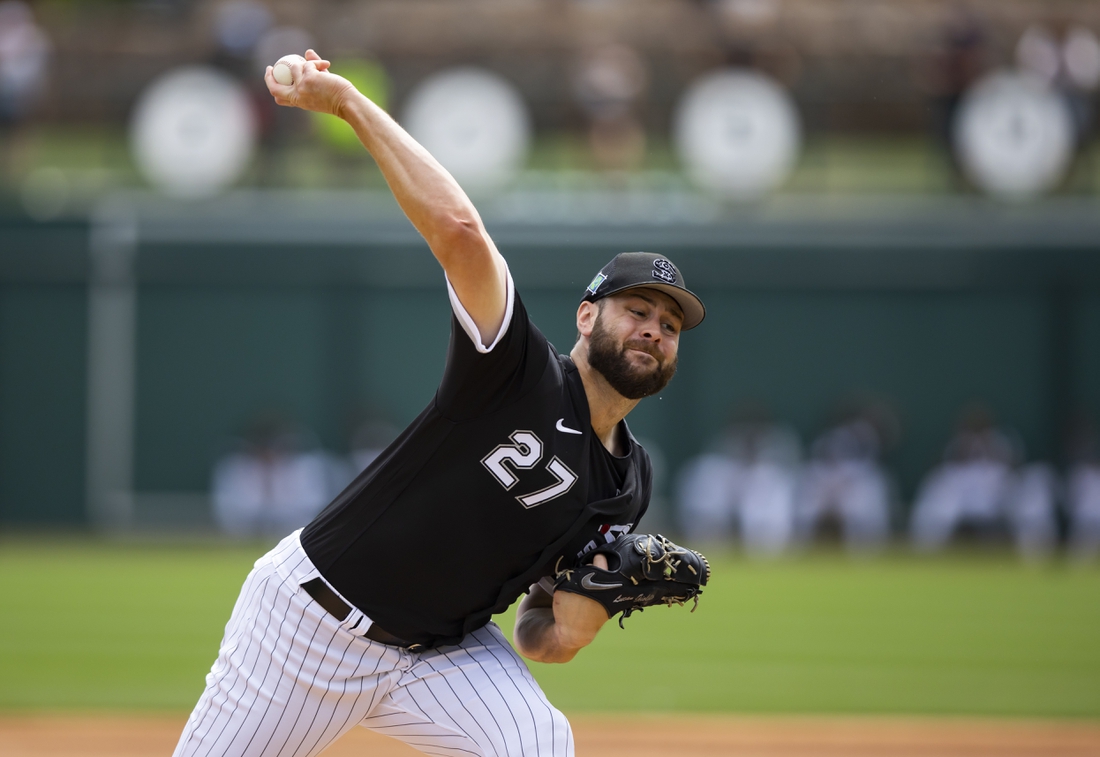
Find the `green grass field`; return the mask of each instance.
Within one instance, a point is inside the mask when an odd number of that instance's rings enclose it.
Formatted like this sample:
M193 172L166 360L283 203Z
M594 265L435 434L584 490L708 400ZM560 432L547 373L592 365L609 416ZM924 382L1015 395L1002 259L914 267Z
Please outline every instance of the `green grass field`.
M1005 555L960 555L932 561L899 555L876 560L850 561L838 555L817 554L775 563L759 563L728 556L714 560L715 574L695 615L682 608L654 608L628 619L625 631L610 623L593 645L567 666L531 666L552 700L565 711L671 711L807 713L907 713L1099 718L1100 714L1100 570L1060 565L1026 566ZM188 710L199 694L239 586L263 546L113 544L76 540L9 541L0 542L0 580L5 588L0 610L0 710L52 709ZM511 617L499 620L510 631Z

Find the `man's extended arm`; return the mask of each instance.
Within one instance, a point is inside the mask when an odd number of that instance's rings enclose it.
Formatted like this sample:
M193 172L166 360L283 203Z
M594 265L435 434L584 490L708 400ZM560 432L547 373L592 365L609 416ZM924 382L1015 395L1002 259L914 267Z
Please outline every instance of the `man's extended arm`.
M484 342L490 342L500 330L506 310L506 265L487 232L473 204L451 175L389 115L360 93L346 80L328 71L329 64L311 50L306 52L306 60L292 63L293 85L280 85L275 80L269 66L264 80L277 103L335 115L348 122L378 165L401 208L428 243L463 305L476 324Z

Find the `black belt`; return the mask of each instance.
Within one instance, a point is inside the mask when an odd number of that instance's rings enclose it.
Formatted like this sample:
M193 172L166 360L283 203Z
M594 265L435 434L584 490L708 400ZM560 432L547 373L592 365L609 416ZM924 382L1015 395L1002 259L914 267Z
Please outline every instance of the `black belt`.
M348 617L352 610L328 585L322 578L318 577L300 585L324 610L341 622ZM363 635L365 638L388 645L405 648L411 651L416 651L423 648L422 644L410 642L395 636L380 628L377 623L372 623Z

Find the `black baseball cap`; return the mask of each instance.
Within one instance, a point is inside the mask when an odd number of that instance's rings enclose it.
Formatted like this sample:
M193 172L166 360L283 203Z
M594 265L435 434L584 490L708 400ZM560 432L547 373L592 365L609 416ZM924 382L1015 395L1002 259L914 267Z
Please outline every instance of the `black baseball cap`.
M625 252L617 255L601 269L586 289L582 301L595 302L609 295L635 288L652 288L663 292L674 299L680 307L684 315L682 330L688 330L700 324L707 313L701 299L686 288L680 270L670 261L661 255L645 252Z

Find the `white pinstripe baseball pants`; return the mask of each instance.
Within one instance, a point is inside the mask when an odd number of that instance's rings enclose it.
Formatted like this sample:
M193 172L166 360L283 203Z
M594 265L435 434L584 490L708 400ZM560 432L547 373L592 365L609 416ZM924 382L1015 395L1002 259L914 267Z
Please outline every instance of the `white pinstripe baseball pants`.
M217 660L206 679L206 687L181 736L173 757L240 756L305 757L317 754L357 724L401 740L428 755L572 757L572 734L565 716L552 706L495 623L469 634L460 644L414 653L361 637L371 622L355 609L345 621L336 621L299 586L319 574L301 548L297 531L256 562L244 585L226 629Z

